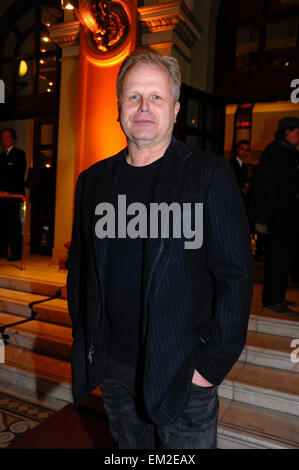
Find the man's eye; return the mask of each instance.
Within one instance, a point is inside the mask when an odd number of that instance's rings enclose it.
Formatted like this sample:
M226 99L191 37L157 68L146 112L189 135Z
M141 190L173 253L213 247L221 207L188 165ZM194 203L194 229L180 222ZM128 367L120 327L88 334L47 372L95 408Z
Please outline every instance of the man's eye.
M130 99L135 100L136 100L140 97L137 95L132 95L131 94Z
M156 100L158 100L162 98L158 95L153 95L153 99Z

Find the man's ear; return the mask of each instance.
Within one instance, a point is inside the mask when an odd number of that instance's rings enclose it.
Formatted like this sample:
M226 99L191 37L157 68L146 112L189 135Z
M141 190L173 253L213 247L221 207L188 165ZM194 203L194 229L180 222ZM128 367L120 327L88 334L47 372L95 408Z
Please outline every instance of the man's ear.
M175 104L175 118L174 122L176 122L177 116L180 109L180 103L178 100Z

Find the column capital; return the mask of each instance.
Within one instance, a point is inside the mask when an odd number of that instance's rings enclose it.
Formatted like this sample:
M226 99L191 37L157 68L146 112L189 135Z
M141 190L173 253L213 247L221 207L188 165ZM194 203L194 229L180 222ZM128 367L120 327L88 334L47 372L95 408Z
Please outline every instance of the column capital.
M159 42L161 34L156 34L163 32L168 34L170 40L169 32L172 36L172 32L176 33L176 34L188 49L190 49L200 37L202 30L200 25L195 18L193 14L182 0L177 1L141 7L138 8L139 20L142 25L142 33L147 36L150 35L150 40L145 41L149 43L150 41L153 45L156 41L155 36Z
M59 23L49 28L50 35L50 39L54 42L58 44L58 46L62 48L75 46L79 44L80 21L72 21L74 22Z

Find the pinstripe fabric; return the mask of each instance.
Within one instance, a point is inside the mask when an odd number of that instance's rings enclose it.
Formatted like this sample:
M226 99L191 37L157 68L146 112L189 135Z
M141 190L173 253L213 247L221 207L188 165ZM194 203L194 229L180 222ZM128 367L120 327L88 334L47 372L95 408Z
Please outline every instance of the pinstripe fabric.
M184 238L146 239L144 257L143 349L141 354L144 361L143 374L143 394L149 417L158 424L169 424L175 421L186 405L189 395L194 367L211 383L219 385L237 360L245 344L249 316L253 282L252 258L248 224L244 206L232 169L226 160L213 154L192 149L185 144L173 139L161 163L151 202L204 202L203 225L204 238L202 247L196 250L184 248ZM121 158L125 158L126 150L117 155L97 163L82 173L77 183L75 214L71 247L67 261L68 275L68 302L73 325L78 320L83 326L74 332L74 346L72 358L73 390L75 404L102 380L108 324L104 309L105 301L105 276L107 257L107 240L98 240L94 233L95 216L94 211L96 203L115 200ZM85 359L91 344L95 348L94 358L91 364ZM81 351L85 348L85 358Z

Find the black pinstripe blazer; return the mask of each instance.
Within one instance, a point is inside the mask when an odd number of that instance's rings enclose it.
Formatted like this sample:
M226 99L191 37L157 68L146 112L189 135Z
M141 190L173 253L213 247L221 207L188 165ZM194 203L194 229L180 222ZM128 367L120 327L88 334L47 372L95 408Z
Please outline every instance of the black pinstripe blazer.
M158 424L168 424L174 421L187 404L194 368L213 384L219 385L238 359L245 344L251 302L253 282L252 257L248 223L243 201L231 166L223 157L193 149L173 138L161 162L151 202L203 202L203 245L197 249L184 249L184 238L146 238L145 243L143 277L144 292L142 325L143 337L143 369L142 386L144 401L150 418ZM95 208L99 202L115 202L117 197L117 184L121 163L127 152L125 148L119 154L98 162L80 173L76 188L74 220L71 245L66 263L68 271L67 281L68 305L72 323L73 342L71 354L72 388L75 406L79 404L101 381L103 376L108 333L108 321L105 309L105 289L108 239L98 239L95 233L95 226L99 216L95 216Z

